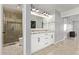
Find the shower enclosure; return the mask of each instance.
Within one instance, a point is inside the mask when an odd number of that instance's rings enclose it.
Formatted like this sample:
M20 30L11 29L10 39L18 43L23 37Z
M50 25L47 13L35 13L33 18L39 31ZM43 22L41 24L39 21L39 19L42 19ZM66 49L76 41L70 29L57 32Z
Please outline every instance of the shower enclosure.
M22 50L23 48L20 44L20 42L19 38L22 37L22 11L17 10L16 6L17 8L18 5L14 5L16 4L12 5L7 5L5 6L4 4L3 12L3 16L4 14L3 19L3 54L7 54L8 55L13 54L11 55L17 54L15 55L19 54L23 54L23 50ZM14 6L16 8L16 10L14 10ZM12 7L11 8L11 6L12 6ZM21 6L19 6L19 7L20 7Z

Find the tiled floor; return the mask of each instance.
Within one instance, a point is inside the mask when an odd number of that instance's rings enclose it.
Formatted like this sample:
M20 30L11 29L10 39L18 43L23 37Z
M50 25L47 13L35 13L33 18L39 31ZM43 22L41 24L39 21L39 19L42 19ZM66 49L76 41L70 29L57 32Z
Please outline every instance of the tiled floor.
M22 46L19 46L19 42L17 42L17 43L12 45L4 46L2 51L4 52L2 52L3 54L4 55L22 55L23 53L22 48L23 50Z
M56 44L53 44L35 53L32 55L72 55L79 54L79 40L77 39L67 39L65 40L60 42ZM22 50L22 46L19 46L19 45L18 41L17 43L12 45L6 46L3 47L3 55L22 55L23 51Z
M47 47L46 48L39 51L33 54L34 55L72 55L79 54L79 40L77 39L67 39L65 40L54 45L55 44L49 45L51 46Z

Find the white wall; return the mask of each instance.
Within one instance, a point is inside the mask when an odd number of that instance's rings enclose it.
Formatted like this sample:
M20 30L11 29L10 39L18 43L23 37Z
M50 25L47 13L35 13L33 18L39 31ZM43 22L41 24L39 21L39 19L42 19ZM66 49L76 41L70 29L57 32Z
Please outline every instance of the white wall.
M44 18L43 20L43 24L44 28L49 30L50 31L55 31L55 15L50 15L52 16L48 18Z
M55 42L58 42L64 39L64 21L61 17L61 15L59 11L55 10Z
M30 10L31 6L30 4L29 4L25 5L23 5L22 8L22 14L23 24L22 22L23 26L23 51L26 56L26 54L29 55L31 54L31 32L30 25L31 19L30 20L31 16Z
M72 9L68 11L64 12L61 13L62 17L65 17L73 15L79 14L79 7Z

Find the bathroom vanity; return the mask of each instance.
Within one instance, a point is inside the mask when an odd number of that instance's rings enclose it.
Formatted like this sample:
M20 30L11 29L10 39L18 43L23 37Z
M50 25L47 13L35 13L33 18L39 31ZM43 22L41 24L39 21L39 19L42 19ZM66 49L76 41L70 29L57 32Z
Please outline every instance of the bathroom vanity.
M44 29L40 30L35 29L37 30L32 30L33 32L31 34L31 44L32 50L31 48L32 53L44 48L47 47L47 46L52 44L53 42L54 44L54 33L48 31Z
M53 15L53 19L49 18L45 18L34 15L31 15L32 19L31 20L31 52L33 53L38 51L54 43L54 38L55 40L54 34L55 36L54 32L55 33L54 29L55 30L54 26L55 28L54 21L54 17Z

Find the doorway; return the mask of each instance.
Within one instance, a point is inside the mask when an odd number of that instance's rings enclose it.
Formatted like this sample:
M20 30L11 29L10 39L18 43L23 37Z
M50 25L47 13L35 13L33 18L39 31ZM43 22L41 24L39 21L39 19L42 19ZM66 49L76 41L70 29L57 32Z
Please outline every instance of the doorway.
M23 48L22 44L21 44L23 39L19 39L22 38L23 33L22 32L22 11L18 9L17 11L17 7L19 7L21 9L20 5L21 7L21 5L14 4L12 5L4 5L3 12L4 16L3 19L3 49L1 50L3 50L2 54L7 55L22 55L23 53ZM15 7L15 11L14 9Z

